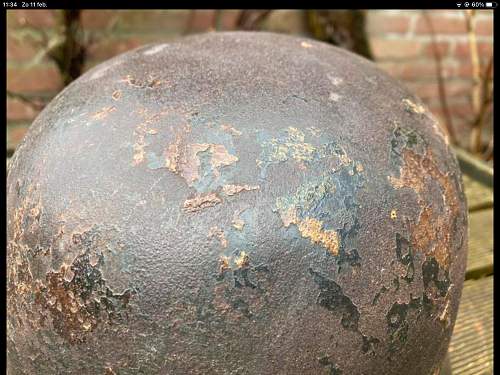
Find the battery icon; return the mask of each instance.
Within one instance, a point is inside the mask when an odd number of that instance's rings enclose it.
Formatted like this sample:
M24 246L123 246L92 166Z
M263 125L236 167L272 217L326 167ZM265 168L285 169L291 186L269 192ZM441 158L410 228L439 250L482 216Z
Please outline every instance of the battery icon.
M489 8L496 8L497 4L496 2L486 2L486 7Z

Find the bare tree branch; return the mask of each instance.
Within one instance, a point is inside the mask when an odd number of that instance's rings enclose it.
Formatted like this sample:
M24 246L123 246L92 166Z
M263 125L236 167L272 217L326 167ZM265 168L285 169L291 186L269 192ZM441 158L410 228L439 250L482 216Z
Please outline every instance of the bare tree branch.
M472 75L473 83L471 95L473 112L476 119L472 125L469 148L471 152L476 153L480 152L481 146L481 129L482 125L481 102L481 70L475 28L475 11L471 9L467 9L465 12L467 32L469 41L469 45L472 68Z
M436 36L433 24L427 12L423 10L423 15L430 30L433 49L433 53L436 65L436 72L438 87L440 104L444 114L445 126L451 143L456 144L457 142L451 115L448 104L447 99L446 89L443 76L442 60L440 52L437 45Z
M472 68L473 87L472 90L472 104L474 116L470 138L470 143L469 147L471 152L478 154L482 152L483 148L482 137L482 131L485 121L487 115L493 100L492 95L491 81L493 61L493 56L491 56L488 63L483 71L481 71L481 63L478 50L475 25L475 11L469 9L465 11L467 31L468 35Z

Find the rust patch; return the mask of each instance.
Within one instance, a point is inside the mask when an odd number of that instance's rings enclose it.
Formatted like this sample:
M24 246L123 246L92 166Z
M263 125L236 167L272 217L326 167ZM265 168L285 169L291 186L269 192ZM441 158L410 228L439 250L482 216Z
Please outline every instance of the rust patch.
M161 80L150 75L145 79L144 80L138 79L130 75L128 75L123 79L119 81L121 82L125 82L132 87L144 89L144 88L151 89L155 88L155 87L159 86L165 82Z
M242 132L236 129L230 125L227 124L223 124L220 126L223 131L234 136L241 136L242 134Z
M238 161L238 157L228 153L227 149L222 145L217 144L213 145L210 145L210 150L212 154L211 160L211 164L213 169L214 174L217 176L220 174L219 169L220 167L230 165Z
M242 231L244 227L245 223L241 218L237 217L238 218L234 218L232 222L232 226L236 229L240 231Z
M298 162L309 161L313 160L318 149L311 144L305 142L305 135L299 129L290 126L287 130L288 135L287 135L286 139L280 139L274 138L264 142L263 145L265 152L257 161L257 165L260 166L266 162L282 162L291 158Z
M115 90L112 94L112 99L116 101L117 101L121 98L122 94L121 90Z
M126 308L131 297L131 292L127 290L121 294L116 294L108 288L99 268L90 264L88 251L75 259L71 265L63 265L57 272L51 271L46 274L46 284L38 280L35 287L35 302L48 312L52 318L52 324L56 332L71 343L80 343L85 341L86 334L96 328L103 319L108 322L121 321L126 315Z
M50 251L50 247L44 249L40 247L35 249L25 244L26 237L40 229L39 225L40 219L43 209L40 196L36 192L38 188L38 184L34 185L29 185L25 194L14 211L13 219L9 226L12 231L11 239L7 244L8 261L7 271L7 282L8 290L7 295L9 299L26 299L32 294L33 288L33 276L30 265L30 258L34 257L40 254L47 255ZM9 301L8 306L9 313L16 315L17 311L17 303L10 303Z
M410 188L414 190L419 204L422 208L417 223L412 227L411 242L414 248L420 250L426 255L434 257L443 269L448 269L452 244L451 234L455 217L459 214L459 208L458 193L449 179L449 174L443 174L438 168L431 153L428 149L424 155L420 155L409 149L405 149L402 154L404 165L400 168L400 178L389 176L389 181L395 189ZM428 179L437 182L442 192L444 211L440 212L434 208L428 198L432 193L428 190L432 187L427 181Z
M240 231L242 231L245 225L245 223L243 219L240 216L241 213L249 207L246 207L240 210L239 210L233 214L232 225L234 228Z
M250 265L250 258L248 254L244 251L239 251L238 255L232 256L221 256L219 259L219 274L221 275L225 272L230 270L235 271L248 268Z
M230 165L238 161L239 158L229 153L223 145L217 144L208 144L204 143L200 144L190 144L184 145L181 138L178 138L175 143L168 145L165 151L165 166L171 171L179 174L185 179L189 186L192 186L200 177L199 171L201 162L198 156L199 152L211 152L211 157L210 162L213 174L217 177L220 176L220 168L224 166Z
M230 267L229 261L230 261L229 257L225 256L221 256L219 260L219 273L222 274L231 268Z
M221 228L215 227L211 227L209 230L208 237L211 238L217 238L220 242L220 243L223 248L227 248L228 244L228 242L225 236L224 232Z
M232 196L240 193L243 191L248 191L259 190L261 186L241 185L234 185L228 184L230 185L223 185L222 189L225 195Z
M117 110L116 109L114 106L108 106L110 107L105 107L99 111L94 114L93 113L92 119L97 120L101 120L105 118L111 113Z
M319 145L315 145L306 141L306 134L301 130L294 127L289 127L282 130L280 136L266 139L261 144L261 152L256 161L257 166L261 169L261 177L265 177L267 169L270 165L293 160L300 169L304 170L313 163L322 159L328 159L336 162L337 166L332 166L332 169L337 169L352 163L344 149L335 142L330 142ZM318 136L319 132L316 128L312 127L307 129L314 137Z
M200 152L208 151L210 144L192 144L185 146L182 155L180 153L179 146L174 144L172 149L170 146L166 155L166 166L173 172L179 173L187 182L191 186L193 182L199 178L199 169L201 162L197 155Z
M148 116L145 120L138 125L134 131L134 135L136 139L136 141L133 146L133 160L132 165L136 166L140 164L145 161L145 148L147 145L146 140L146 136L151 130L150 125L154 122L158 120L162 117L169 113L169 111L163 111L158 113ZM137 112L142 115L146 115L147 110L141 109ZM155 130L153 128L153 133Z
M285 210L281 210L280 213L281 218L283 223L285 227L289 227L292 224L297 224L298 220L297 213L296 209L294 207L290 207Z
M312 243L320 244L329 250L332 255L338 255L339 247L339 240L337 232L334 230L323 230L323 223L317 219L306 217L306 218L296 223L301 234L305 238L309 238Z
M279 212L284 226L288 227L292 224L296 225L302 237L309 238L312 243L319 244L326 248L333 255L338 255L339 249L339 240L338 233L334 230L324 230L322 222L314 218L308 217L301 219L299 219L295 208L292 207Z
M165 164L166 168L173 172L177 172L178 168L179 156L179 145L178 143L175 143L168 145L164 153L165 159Z
M291 196L278 197L276 201L276 207L285 228L292 224L296 225L302 237L307 238L314 244L318 244L328 250L332 255L338 256L340 248L340 238L336 230L324 228L325 224L323 221L324 213L320 211L318 212L317 208L322 201L331 200L336 190L333 174L327 174L304 184Z
M235 259L235 263L238 269L239 268L243 268L248 266L249 264L249 257L245 251L241 251L238 257L238 258Z
M186 200L183 205L183 210L186 212L196 212L209 207L212 207L222 202L222 201L217 194L212 192L207 194L199 195L192 198Z

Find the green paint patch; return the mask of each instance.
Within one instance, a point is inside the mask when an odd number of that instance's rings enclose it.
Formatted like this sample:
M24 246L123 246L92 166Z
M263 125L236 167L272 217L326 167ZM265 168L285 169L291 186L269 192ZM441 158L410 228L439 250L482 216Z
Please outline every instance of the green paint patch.
M154 170L166 167L165 162L161 159L153 152L148 152L147 155L147 162L148 168Z
M338 255L339 249L339 237L337 232L333 229L326 229L323 221L322 207L324 202L329 201L335 192L335 185L332 175L323 175L318 179L300 186L294 195L290 196L278 197L276 201L276 206L278 210L285 227L295 224L303 238L308 238L312 243L319 244L325 248L334 255Z
M292 196L286 196L278 197L276 201L276 206L280 212L280 213L285 212L291 209L297 209L299 216L303 218L311 212L317 210L324 200L332 196L335 192L335 183L332 175L323 175L318 178L301 185Z
M363 185L364 177L363 173L364 169L360 163L348 160L344 154L345 162L335 169L331 169L317 177L309 178L305 181L292 194L276 197L276 208L285 228L295 225L301 237L309 239L311 243L325 248L331 255L338 256L339 262L357 263L356 236L359 223L357 221L357 212L359 207L356 201L357 190Z
M339 158L342 164L347 164L350 162L344 150L334 142L327 143L316 145L306 141L306 136L302 131L294 127L290 127L283 130L281 136L265 139L260 142L262 148L257 164L261 169L261 177L265 176L267 168L270 165L288 161L291 160L303 166L306 166L311 163L330 157L334 157Z

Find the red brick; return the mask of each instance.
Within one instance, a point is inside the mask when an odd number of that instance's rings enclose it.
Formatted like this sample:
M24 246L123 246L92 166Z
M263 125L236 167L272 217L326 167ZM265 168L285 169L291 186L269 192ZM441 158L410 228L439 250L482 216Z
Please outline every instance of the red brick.
M38 115L39 111L36 110L31 106L19 100L15 99L7 99L7 120L15 121L22 120L32 120Z
M460 117L469 120L475 115L473 113L471 101L469 96L466 96L467 100L461 103L457 104L452 104L448 106L450 113L453 117Z
M467 137L470 130L471 123L473 115L469 98L465 98L465 100L460 100L460 103L454 104L449 102L448 109L450 115L453 128L457 136L462 137ZM437 117L440 124L444 129L445 119L445 112L443 108L439 105L437 106L429 107L432 113Z
M469 63L463 63L465 64L460 64L455 70L455 74L457 77L464 78L468 78L472 77L472 65Z
M81 16L81 20L83 28L91 30L100 29L105 29L111 25L114 21L120 17L121 12L116 10L83 10Z
M237 21L241 11L239 10L220 10L221 13L217 14L215 10L201 9L196 10L192 10L185 25L187 32L195 32L206 31L215 29L217 21L215 17L220 16L220 30L235 30Z
M463 95L458 97L456 96L447 97L448 109L452 118L461 117L465 118L467 121L472 115L472 107L471 103L470 96L466 95ZM440 98L436 98L433 102L434 103L432 107L435 111L444 115L444 111L441 106L439 99Z
M223 10L222 13L221 26L222 30L232 30L236 29L238 19L241 11L239 10Z
M434 13L434 11L430 11L430 20L432 24L434 30L436 34L461 34L466 33L466 22L465 17L458 18L456 17L448 17L441 12ZM430 30L429 26L428 21L423 15L419 15L415 28L415 32L418 34L430 34Z
M458 98L466 96L470 94L471 90L471 84L469 81L465 80L462 80L458 81L446 81L445 84L447 96L450 98L454 97L458 97Z
M477 45L479 55L481 59L489 59L493 52L493 41L489 42L478 42ZM470 50L468 42L461 42L456 44L454 51L455 56L461 58L465 58L470 59Z
M412 40L401 40L403 39L392 40L381 38L372 38L370 41L371 48L376 60L391 59L412 59L420 56L422 44L418 41Z
M472 65L470 62L466 62L468 63L461 64L456 68L454 73L455 77L460 78L472 79ZM486 63L484 60L482 66L481 64L481 68L483 71L486 67ZM492 73L491 77L495 76Z
M145 30L158 32L158 30L164 31L165 30L169 31L182 32L186 26L189 18L190 10L122 10L118 19L117 25L117 30L137 32L138 31L145 31Z
M409 82L407 85L409 89L419 97L426 102L439 97L439 90L438 83L436 82L420 83L422 82ZM470 82L463 81L445 81L446 94L448 98L453 97L460 97L466 95L470 92L471 87Z
M12 37L10 33L7 33L7 60L22 61L28 60L32 58L39 52L39 48L35 47L34 44L25 38L24 37L22 41L17 38Z
M378 65L392 76L399 79L403 81L428 78L430 77L434 77L436 71L434 66L432 62L428 62L425 64L416 64L415 62L411 63L404 64L391 62L386 62L384 63L379 63Z
M50 28L55 26L57 22L57 16L56 10L45 10L39 9L33 10L21 9L17 10L9 10L7 13L7 25L10 27L19 27L28 26L38 28Z
M429 56L433 58L434 58L435 54L435 49L437 49L437 53L438 51L440 57L442 58L446 57L449 53L450 49L450 43L445 41L441 41L435 43L429 42L424 48L424 53Z
M7 89L16 92L38 92L59 91L63 86L60 74L55 66L37 66L29 69L23 68L15 68L7 67Z
M213 27L215 22L214 20L215 14L215 10L191 10L191 12L186 25L186 29L189 25L190 31L204 31L209 29Z
M489 36L493 37L493 19L491 18L489 19L483 19L477 20L476 25L476 34L482 36Z
M437 74L436 62L433 60L416 60L414 61L403 64L399 63L389 63L379 64L379 66L393 76L403 81L413 82L414 81L432 81L436 80ZM442 67L442 73L444 78L452 77L455 73L454 68L445 64Z
M410 15L402 15L390 13L386 13L386 11L372 11L368 13L367 22L367 34L372 35L387 33L405 33L409 30L410 22Z
M468 63L460 64L455 70L455 76L458 78L465 78L472 79L472 75L473 73L472 69L472 65L470 62L466 62ZM486 67L486 63L484 60L481 66L481 70L484 70ZM490 76L494 76L493 74Z

